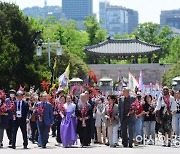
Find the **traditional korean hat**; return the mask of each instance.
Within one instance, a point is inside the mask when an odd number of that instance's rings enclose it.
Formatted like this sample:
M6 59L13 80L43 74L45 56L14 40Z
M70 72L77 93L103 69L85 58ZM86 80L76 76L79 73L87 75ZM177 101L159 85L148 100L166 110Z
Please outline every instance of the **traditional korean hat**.
M8 92L11 93L16 94L16 91L13 89L12 89Z

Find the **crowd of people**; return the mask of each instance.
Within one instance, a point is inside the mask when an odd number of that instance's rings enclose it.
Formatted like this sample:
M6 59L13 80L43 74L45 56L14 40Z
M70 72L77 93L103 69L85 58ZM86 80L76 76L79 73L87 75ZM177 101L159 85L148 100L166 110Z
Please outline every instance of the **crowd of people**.
M11 89L7 95L1 89L0 94L0 149L3 145L4 132L5 130L9 141L9 147L15 149L16 149L16 140L19 127L22 133L24 150L28 148L28 141L30 140L33 144L37 144L38 147L45 148L48 142L50 132L55 139L55 146L70 147L77 143L79 138L81 147L87 147L93 144L103 144L112 147L116 147L122 144L122 146L131 148L145 143L151 145L157 144L157 134L162 134L165 138L163 141L163 146L172 146L175 139L180 142L180 91L172 92L166 87L163 88L162 93L157 99L150 94L143 94L139 92L132 94L126 86L119 95L113 95L103 96L101 92L95 95L94 95L93 91L89 90L85 91L78 96L73 96L69 94L65 94L64 90L61 90L55 93L53 97L44 92L39 94L34 92L27 96L24 91L20 90L16 91Z

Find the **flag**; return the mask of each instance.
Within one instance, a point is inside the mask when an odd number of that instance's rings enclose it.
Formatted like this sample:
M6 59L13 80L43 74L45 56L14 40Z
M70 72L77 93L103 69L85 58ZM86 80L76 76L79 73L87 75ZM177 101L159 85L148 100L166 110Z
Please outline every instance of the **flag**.
M139 80L139 87L138 87L140 91L144 93L145 88L143 82L142 75L142 71L140 71Z
M97 83L98 80L94 72L93 71L89 71L88 74L90 78L95 82L93 83Z
M57 64L57 59L55 58L53 69L55 71Z
M129 89L133 91L134 91L136 87L139 87L138 81L136 79L129 71L129 81L128 79L129 83Z
M61 75L60 76L58 80L59 82L59 86L58 90L61 89L65 89L63 88L68 87L69 78L70 70L70 65L69 63L64 73Z
M69 80L70 68L70 63L69 63L65 71L67 73L68 77Z

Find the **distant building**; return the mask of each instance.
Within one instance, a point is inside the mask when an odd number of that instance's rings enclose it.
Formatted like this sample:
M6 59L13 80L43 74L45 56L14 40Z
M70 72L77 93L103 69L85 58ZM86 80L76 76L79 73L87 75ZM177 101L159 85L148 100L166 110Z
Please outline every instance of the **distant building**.
M111 6L106 9L106 16L107 14L106 21L106 29L108 30L108 34L111 36L113 36L115 34L119 34L121 35L125 33L128 33L128 12L115 6Z
M139 24L139 18L138 11L135 11L131 9L125 9L128 13L128 33L132 33L135 29L136 27L137 29L137 25Z
M138 23L138 12L131 9L129 9L119 6L112 6L111 7L110 2L106 1L104 2L100 2L99 5L99 15L101 23L101 27L102 29L106 29L108 31L108 35L113 36L114 34L118 34L121 35L125 33L132 33L135 28L137 27Z
M104 2L100 2L99 5L99 14L100 20L102 23L101 22L101 27L102 29L106 29L107 21L106 8L110 7L110 2L108 1Z
M47 0L44 1L44 5L46 8L47 4Z
M64 16L62 12L62 8L59 6L46 6L47 3L44 4L46 5L42 8L43 7L34 6L36 7L30 7L32 8L29 7L25 8L22 10L25 15L32 17L37 19L42 18L44 19L49 16L54 16L56 20L60 20L59 19L64 17Z
M180 9L176 9L178 10L171 10L161 11L160 20L161 27L162 26L168 25L169 27L173 27L177 29L180 29Z
M93 15L93 0L62 0L62 11L67 19L72 19L76 21L83 21L85 18L86 17L90 15Z

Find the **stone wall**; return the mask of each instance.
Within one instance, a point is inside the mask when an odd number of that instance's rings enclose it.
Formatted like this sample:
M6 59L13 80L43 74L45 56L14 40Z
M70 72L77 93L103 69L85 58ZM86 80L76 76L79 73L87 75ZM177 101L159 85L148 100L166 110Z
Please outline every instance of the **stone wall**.
M137 79L138 81L139 77L139 73L141 69L142 71L144 84L149 84L151 81L153 84L157 81L162 81L162 77L165 71L170 68L171 64L162 64L164 65L158 64L90 64L89 67L94 71L98 78L99 79L103 77L109 77L113 79L115 81L117 81L119 74L122 76L126 77L128 80L128 72L130 71Z

